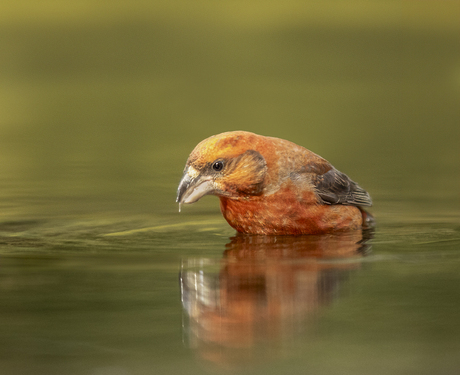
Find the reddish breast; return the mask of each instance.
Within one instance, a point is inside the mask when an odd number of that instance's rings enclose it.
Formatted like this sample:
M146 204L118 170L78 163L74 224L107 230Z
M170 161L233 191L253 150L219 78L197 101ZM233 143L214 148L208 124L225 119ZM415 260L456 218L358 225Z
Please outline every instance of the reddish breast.
M317 203L317 198L313 192L303 192L301 196L287 186L273 194L260 197L256 196L245 199L233 199L220 197L220 205L222 213L229 224L239 232L251 234L278 235L320 234L344 230L351 230L360 228L362 224L362 213L357 207L341 205L322 205Z

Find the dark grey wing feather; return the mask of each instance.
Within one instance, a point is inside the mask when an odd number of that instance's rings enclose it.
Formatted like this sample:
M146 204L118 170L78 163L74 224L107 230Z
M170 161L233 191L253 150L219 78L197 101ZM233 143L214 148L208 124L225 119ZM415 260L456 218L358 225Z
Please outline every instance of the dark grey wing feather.
M371 198L367 192L345 174L332 167L330 170L325 173L314 175L312 181L316 189L318 196L320 197L324 204L338 204L360 206L371 206L372 202Z

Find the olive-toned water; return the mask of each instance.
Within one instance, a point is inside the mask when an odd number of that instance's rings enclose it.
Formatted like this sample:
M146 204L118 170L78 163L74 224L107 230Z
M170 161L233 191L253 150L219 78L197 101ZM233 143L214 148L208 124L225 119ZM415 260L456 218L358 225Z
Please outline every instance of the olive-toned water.
M5 1L0 9L0 374L34 374L105 375L234 373L261 374L457 374L460 367L460 151L460 6L455 2L376 1L372 2L241 2L115 1L106 5L84 1L45 3ZM373 232L328 236L270 237L236 235L220 215L217 198L209 196L179 212L174 196L187 155L201 139L227 130L244 130L289 139L323 156L371 193L377 225Z

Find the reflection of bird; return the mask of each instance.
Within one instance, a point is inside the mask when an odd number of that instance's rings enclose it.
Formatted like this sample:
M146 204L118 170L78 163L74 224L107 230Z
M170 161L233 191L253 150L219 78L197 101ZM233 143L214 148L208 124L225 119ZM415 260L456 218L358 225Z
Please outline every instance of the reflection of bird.
M236 234L226 246L222 259L216 260L198 258L183 261L180 275L182 303L185 311L183 328L190 345L206 363L212 363L235 371L259 360L264 362L289 352L286 348L293 347L298 339L314 344L314 337L305 333L316 324L319 312L324 311L341 295L340 291L343 285L354 272L361 269L363 257L370 249L371 231L356 230L329 235L281 236L265 236Z
M312 152L291 142L276 138L262 136L242 131L224 133L205 139L197 145L188 158L182 179L178 188L177 200L179 204L195 202L205 195L210 194L219 196L222 213L229 224L239 232L255 234L318 234L359 228L372 218L360 206L371 206L372 202L369 194L344 174L335 169L329 162Z

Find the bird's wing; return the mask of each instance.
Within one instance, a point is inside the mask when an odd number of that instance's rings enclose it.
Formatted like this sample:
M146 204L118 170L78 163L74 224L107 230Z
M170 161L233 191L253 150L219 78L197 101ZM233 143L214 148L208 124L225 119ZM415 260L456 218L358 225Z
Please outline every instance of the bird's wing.
M372 202L371 198L367 192L345 174L339 171L329 164L330 168L328 171L324 172L324 168L320 168L319 173L313 173L312 182L319 197L320 197L324 204L339 204L359 206L371 206Z

